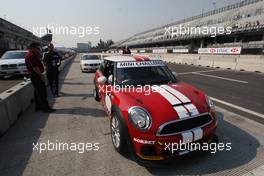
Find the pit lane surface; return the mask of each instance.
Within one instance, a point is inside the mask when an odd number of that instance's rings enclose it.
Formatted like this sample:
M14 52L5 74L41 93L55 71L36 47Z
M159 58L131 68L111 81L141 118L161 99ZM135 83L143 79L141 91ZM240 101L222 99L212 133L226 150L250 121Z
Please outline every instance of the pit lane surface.
M93 86L93 74L81 73L79 66L79 57L77 57L73 63L68 65L61 75L60 82L62 86L61 90L62 96L56 99L50 99L50 101L57 110L55 114L44 114L40 112L34 112L34 106L30 107L27 111L9 131L5 135L0 138L0 176L11 175L184 175L199 175L203 174L210 175L240 175L248 173L258 168L264 164L264 142L263 125L225 110L221 108L217 108L219 121L219 127L216 132L221 142L232 142L232 151L222 151L215 154L211 154L207 152L196 152L177 160L162 164L153 163L142 166L135 162L130 155L124 157L115 152L111 142L110 133L109 121L98 102L94 101L92 92ZM70 143L100 143L98 151L85 151L83 154L76 151L43 151L33 150L33 143L41 142L45 143L52 142L57 142Z
M186 65L168 64L169 67L174 71L178 73L179 80L186 82L206 92L210 96L216 99L215 103L220 106L247 117L253 120L255 120L264 124L264 74L260 73L240 72L236 71L219 69L194 66Z

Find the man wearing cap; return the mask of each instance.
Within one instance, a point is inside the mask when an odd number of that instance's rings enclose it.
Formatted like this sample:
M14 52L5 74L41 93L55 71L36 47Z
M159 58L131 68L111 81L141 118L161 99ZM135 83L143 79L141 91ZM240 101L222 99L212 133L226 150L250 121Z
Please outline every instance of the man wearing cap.
M52 43L51 42L48 46L48 52L44 53L43 61L46 67L47 79L48 77L49 84L51 91L52 92L54 96L58 97L59 95L59 67L61 63L61 59L62 59L60 55L55 51L54 52L54 47Z
M48 113L54 112L55 110L53 109L48 105L46 88L44 74L43 76L44 69L43 65L41 61L41 56L40 45L37 43L32 43L29 47L29 51L26 56L25 59L25 61L30 78L34 88L34 92L36 107L35 106L36 111L42 110L43 112Z

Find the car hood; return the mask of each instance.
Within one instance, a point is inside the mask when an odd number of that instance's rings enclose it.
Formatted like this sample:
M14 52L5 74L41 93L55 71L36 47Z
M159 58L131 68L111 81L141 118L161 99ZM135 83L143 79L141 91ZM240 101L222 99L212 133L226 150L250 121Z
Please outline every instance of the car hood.
M179 82L179 83L163 85L155 86L154 89L144 89L146 90L141 92L139 91L129 91L131 92L125 91L121 91L116 95L119 97L120 103L126 104L126 108L128 109L133 106L139 106L144 108L151 114L152 120L152 128L157 129L162 124L166 122L181 119L192 116L198 115L204 113L209 112L209 108L205 98L205 94L201 91L183 82ZM160 89L155 89L158 87L163 87ZM160 91L164 91L166 93L160 93Z
M81 63L84 64L100 64L101 62L101 60L82 60Z
M23 58L19 59L0 59L0 65L7 64L24 64L25 63L25 59Z

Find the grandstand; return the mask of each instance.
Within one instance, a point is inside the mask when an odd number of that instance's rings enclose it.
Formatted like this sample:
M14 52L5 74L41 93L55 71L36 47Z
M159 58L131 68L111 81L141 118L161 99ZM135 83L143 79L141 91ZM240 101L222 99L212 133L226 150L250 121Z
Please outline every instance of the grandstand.
M154 48L166 48L170 52L174 49L188 49L189 52L196 53L199 48L212 47L242 47L242 53L262 53L264 44L264 0L245 0L243 1L201 14L169 24L140 33L112 45L112 49L119 49L123 47L128 46L133 49L143 49L147 52L151 52ZM215 27L225 27L223 28L231 27L232 29L230 34L220 34L215 37L211 37L210 34L198 34L188 33L181 35L169 35L165 29L170 27L178 28L181 26L186 27L192 27L199 28L206 27L210 28Z
M40 37L42 38L36 36L31 32L23 28L4 19L0 18L0 57L5 51L10 50L22 49L27 49L30 43L33 42L37 42L43 45L45 45L52 40L52 34L48 34L44 36Z

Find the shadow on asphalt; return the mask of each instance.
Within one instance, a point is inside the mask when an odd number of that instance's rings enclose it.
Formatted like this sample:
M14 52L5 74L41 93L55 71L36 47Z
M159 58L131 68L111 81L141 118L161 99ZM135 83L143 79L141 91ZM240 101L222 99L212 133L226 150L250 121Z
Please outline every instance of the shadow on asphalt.
M93 83L89 83L77 82L65 82L62 84L67 85L78 85L76 86L83 85L93 85Z
M33 151L33 143L37 143L42 132L42 130L45 126L48 119L49 115L41 112L34 112L34 104L25 112L29 115L25 116L22 115L18 120L0 139L0 176L9 175L22 175L24 170L29 162L33 162L35 161L29 161ZM64 82L65 78L69 71L74 61L73 59L60 73L60 83ZM50 102L49 100L50 105L54 105L54 99L51 99L51 96L49 95Z
M248 163L249 162L254 159L257 153L257 150L260 145L257 139L245 131L224 120L224 117L222 113L218 112L218 120L219 118L218 128L216 133L219 139L219 142L227 143L230 142L232 143L232 149L229 151L218 151L217 153L213 154L209 152L202 151L196 152L191 153L180 158L168 161L162 162L149 162L143 165L151 174L158 175L194 175L211 174L235 168Z
M68 109L56 109L56 112L53 114L60 114L81 115L85 117L86 118L90 117L88 116L95 118L93 117L98 118L105 118L105 113L104 111L100 109L90 108L86 107L88 108L76 107L72 107Z
M93 94L76 94L68 93L60 92L60 95L64 97L82 97L83 101L84 100L88 98L93 97Z

